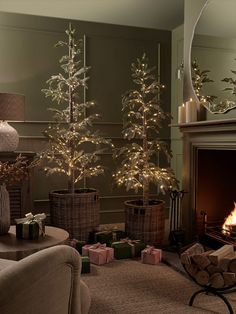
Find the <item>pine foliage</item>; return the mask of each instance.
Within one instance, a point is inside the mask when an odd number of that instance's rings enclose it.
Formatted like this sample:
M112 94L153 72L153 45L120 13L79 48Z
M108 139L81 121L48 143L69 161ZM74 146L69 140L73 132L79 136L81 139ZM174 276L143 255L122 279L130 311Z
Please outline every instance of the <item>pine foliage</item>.
M177 181L171 168L163 168L158 165L159 154L163 153L169 163L171 157L171 153L166 142L162 141L158 139L160 130L162 126L163 121L171 117L168 113L164 112L160 105L160 94L164 86L158 82L153 73L155 69L148 66L148 61L145 53L142 58L138 58L136 63L131 64L131 76L134 83L137 87L137 89L130 90L125 93L122 98L122 108L124 121L123 128L123 136L129 143L120 149L114 151L114 158L120 160L121 164L120 168L113 174L114 179L118 186L125 185L127 190L133 190L137 193L140 188L143 192L143 202L148 204L149 194L149 186L151 182L157 185L164 191L170 188L177 186Z
M99 118L99 114L88 114L88 110L95 106L94 101L82 101L84 91L87 87L87 82L89 78L87 74L89 67L83 66L81 58L83 44L82 40L76 40L76 30L69 24L69 29L65 30L69 41L60 41L55 45L58 47L65 47L69 53L61 58L59 62L63 72L52 76L47 82L48 88L42 90L51 100L60 104L66 104L63 110L52 108L54 122L50 124L44 134L48 140L49 146L40 156L42 160L46 160L47 164L44 168L47 174L52 174L56 173L63 174L68 177L68 190L72 193L74 192L75 184L85 178L96 176L103 173L104 169L99 163L99 156L107 144L111 145L110 141L102 137L99 132L94 130L93 124Z

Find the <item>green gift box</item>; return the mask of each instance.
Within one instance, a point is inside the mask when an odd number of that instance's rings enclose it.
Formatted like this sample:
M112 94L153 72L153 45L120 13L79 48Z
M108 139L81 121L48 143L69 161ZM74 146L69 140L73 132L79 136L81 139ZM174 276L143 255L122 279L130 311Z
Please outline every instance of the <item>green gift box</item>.
M121 241L112 243L111 247L114 248L114 257L117 259L123 259L135 257L139 257L141 256L141 252L146 246L142 241L138 240L127 240L129 239Z
M82 261L82 264L81 273L90 273L90 260L88 256L83 256L81 257Z
M39 238L39 224L35 221L29 221L31 222L24 223L20 223L16 224L16 237L20 239L25 239L34 240Z
M84 241L77 241L75 244L75 248L82 256L82 247L87 243Z
M94 244L95 242L95 234L98 233L98 230L93 230L89 232L88 240L88 244Z
M84 241L79 240L72 238L74 239L70 239L69 241L69 245L76 249L80 254L81 256L82 254L82 247L87 243Z
M101 232L96 232L95 235L95 243L99 243L98 242L102 244L106 243L109 246L113 239L113 233L110 231L99 231Z
M125 238L126 237L126 233L124 231L120 230L112 230L112 237L113 241L120 241L120 240Z
M44 236L45 234L45 220L46 216L45 213L38 214L34 215L30 212L25 215L27 217L23 218L15 219L16 223L16 237L20 239L25 239L34 240L39 238L39 236Z

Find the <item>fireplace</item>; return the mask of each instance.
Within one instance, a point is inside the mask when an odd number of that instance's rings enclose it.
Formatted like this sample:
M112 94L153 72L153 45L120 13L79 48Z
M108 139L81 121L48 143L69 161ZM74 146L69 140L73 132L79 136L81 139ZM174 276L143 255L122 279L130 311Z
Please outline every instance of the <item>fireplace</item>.
M187 239L190 241L196 240L196 236L204 236L211 237L215 240L221 242L228 241L228 237L224 234L221 239L221 228L225 219L234 208L234 202L236 202L236 119L205 121L178 125L183 135L183 189L187 192L183 200L183 226L186 231ZM236 247L236 237L230 237L229 244L231 240Z

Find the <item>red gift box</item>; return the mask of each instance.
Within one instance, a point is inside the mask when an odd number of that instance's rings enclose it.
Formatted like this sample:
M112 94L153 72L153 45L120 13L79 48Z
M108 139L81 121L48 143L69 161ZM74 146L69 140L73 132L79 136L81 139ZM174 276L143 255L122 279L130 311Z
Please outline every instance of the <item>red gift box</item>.
M152 246L148 246L143 250L141 252L141 259L142 263L150 264L155 265L161 262L162 256L162 251L161 249L157 249Z

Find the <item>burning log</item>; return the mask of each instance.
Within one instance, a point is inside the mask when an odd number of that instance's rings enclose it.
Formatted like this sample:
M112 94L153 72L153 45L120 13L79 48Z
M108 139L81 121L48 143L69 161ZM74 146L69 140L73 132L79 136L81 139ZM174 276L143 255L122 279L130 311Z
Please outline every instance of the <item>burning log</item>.
M226 232L232 233L236 233L236 203L234 203L234 208L225 220L225 221L222 227L224 231L222 232L228 233Z
M203 247L195 244L195 245L184 252L181 256L181 261L185 269L189 274L199 285L204 286L210 286L216 289L231 287L236 285L236 252L233 251L234 249L233 245L225 245L219 249L215 251L206 251L201 252Z

